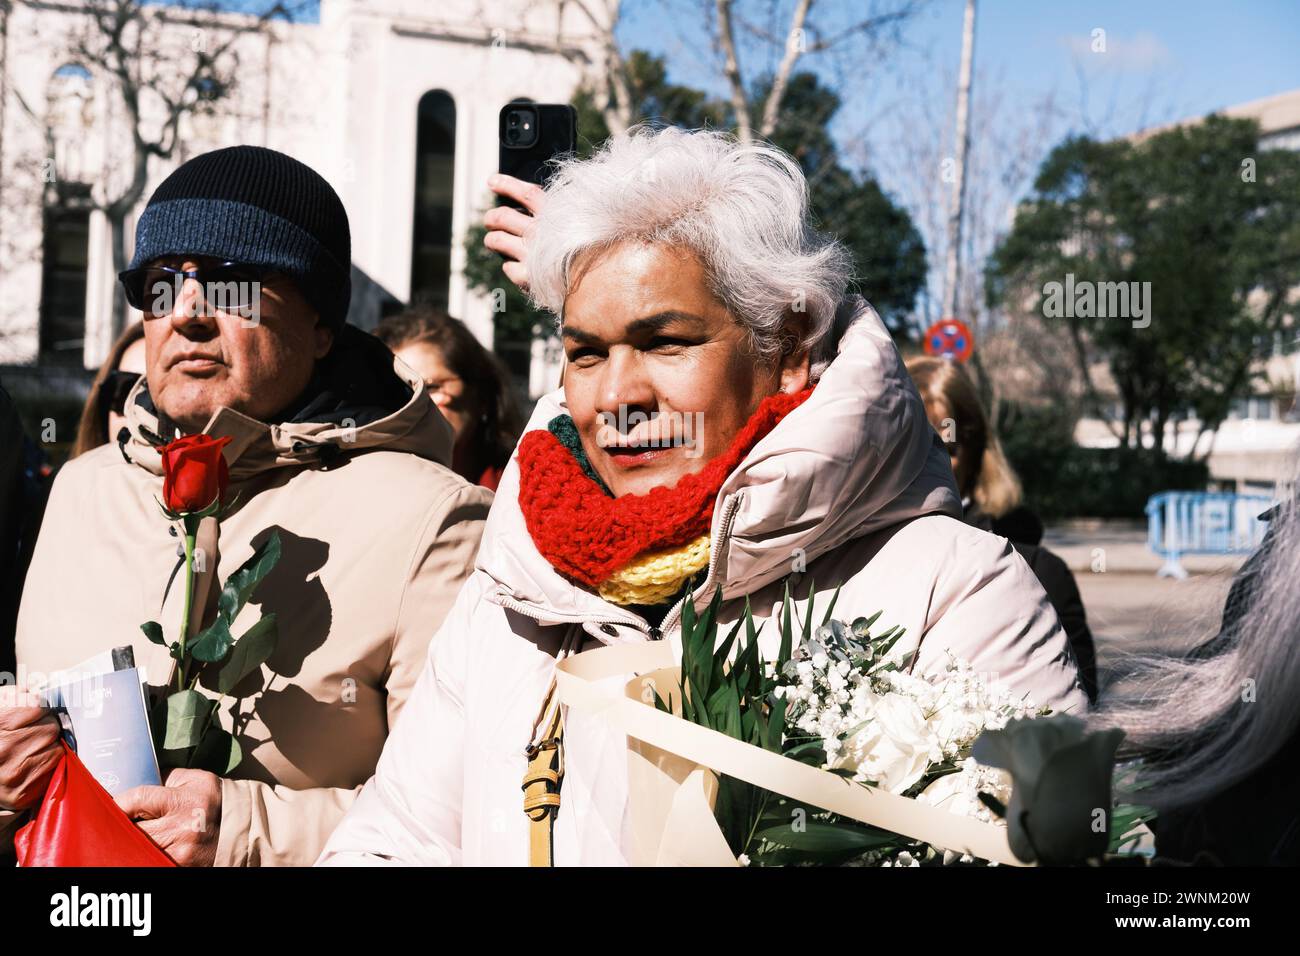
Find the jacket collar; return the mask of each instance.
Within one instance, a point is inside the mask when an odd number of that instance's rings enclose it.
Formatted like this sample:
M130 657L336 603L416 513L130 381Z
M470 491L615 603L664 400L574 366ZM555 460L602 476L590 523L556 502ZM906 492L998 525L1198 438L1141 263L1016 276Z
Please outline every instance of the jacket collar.
M263 422L224 405L215 411L202 433L231 439L224 452L233 483L239 483L274 468L315 464L327 465L344 454L380 449L410 452L449 467L452 447L451 429L428 396L421 378L372 336L346 325L335 350L322 364L308 392L286 416L289 420L277 423ZM160 447L177 436L161 433L166 429L148 393L147 382L143 376L126 401L128 439L121 445L125 458L155 475L162 475Z
M874 309L855 296L845 302L847 328L840 341L838 355L823 374L813 394L760 441L722 484L711 523L712 545L709 575L694 594L697 604L720 585L726 599L743 596L782 578L798 556L808 563L851 540L932 512L961 518L961 507L946 453L888 333ZM476 566L494 582L493 599L544 622L618 621L646 628L643 621L560 576L532 544L518 503L519 471L516 456L511 455L488 519ZM568 412L561 389L540 399L527 429L544 428L554 416Z

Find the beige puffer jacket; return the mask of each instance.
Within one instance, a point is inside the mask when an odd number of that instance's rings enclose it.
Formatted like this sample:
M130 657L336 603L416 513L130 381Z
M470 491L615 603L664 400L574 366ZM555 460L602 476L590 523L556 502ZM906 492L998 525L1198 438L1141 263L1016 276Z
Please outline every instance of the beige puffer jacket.
M256 592L233 630L238 635L266 611L278 615L279 644L260 675L251 675L221 707L222 726L236 729L244 760L223 784L217 866L311 864L375 767L381 749L425 662L427 646L471 570L492 495L450 472L451 432L418 378L374 338L348 328L321 413L302 423L267 425L225 407L215 412L205 432L233 438L225 451L238 504L221 523L219 580L246 560L271 529L279 529L283 557ZM168 652L144 639L139 625L156 619L174 641L181 617L181 575L163 601L165 585L177 562L177 543L155 499L162 496L160 453L146 436L159 428L142 381L128 401L129 442L109 444L70 462L57 477L23 595L17 633L19 671L46 673L78 664L99 651L130 643L151 684L165 683L172 668ZM0 823L6 847L20 816L3 811Z
M723 622L738 619L748 595L759 623L777 614L787 576L801 598L815 580L823 607L835 585L843 583L835 615L847 619L881 610L881 625L907 628L896 652L918 649L917 673L942 668L950 651L1040 704L1081 713L1087 706L1067 640L1035 576L1006 540L963 524L948 458L884 326L870 307L863 304L813 395L760 441L722 486L713 515L711 566L694 599L701 608L719 585L724 591ZM579 623L592 646L663 639L680 648L680 602L658 628L562 578L532 545L517 501L519 470L513 461L502 478L474 573L430 648L428 664L370 782L326 847L321 863L336 865L377 863L522 865L528 862L529 828L522 807L523 753L553 674L555 653L568 624ZM626 743L588 715L572 711L566 716L566 773L554 837L556 864L607 865L625 863ZM562 392L543 398L528 427L537 429L565 410ZM773 656L779 630L770 624L761 631Z

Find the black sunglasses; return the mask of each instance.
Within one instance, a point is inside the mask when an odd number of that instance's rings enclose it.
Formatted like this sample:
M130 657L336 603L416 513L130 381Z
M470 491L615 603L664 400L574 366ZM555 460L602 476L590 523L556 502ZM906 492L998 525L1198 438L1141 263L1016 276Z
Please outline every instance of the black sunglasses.
M124 414L126 400L130 392L140 378L140 373L114 370L101 383L99 391L99 402L105 413L112 412L120 415Z
M144 319L164 317L170 315L186 279L198 280L203 291L204 301L211 307L229 312L251 308L257 304L262 281L272 270L253 264L227 261L191 270L183 270L168 266L147 266L121 272L118 277L123 286L128 304L144 313Z

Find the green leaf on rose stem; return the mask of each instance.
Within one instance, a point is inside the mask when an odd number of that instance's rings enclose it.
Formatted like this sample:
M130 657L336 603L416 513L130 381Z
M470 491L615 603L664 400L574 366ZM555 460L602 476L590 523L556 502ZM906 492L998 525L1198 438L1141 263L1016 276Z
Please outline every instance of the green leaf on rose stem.
M168 646L161 627L157 622L150 621L141 625L141 629L149 641L164 647Z
M219 615L229 624L233 622L248 601L258 585L275 566L282 554L278 529L273 531L260 548L234 572L227 578L218 601Z
M183 516L178 513L174 512L167 507L157 496L154 496L156 501L165 517L172 521L180 521Z
M227 622L219 617L196 637L186 648L192 659L208 663L213 663L223 660L230 649L233 641Z
M217 514L218 519L221 520L232 513L242 496L242 492L237 492L228 500L223 502L221 507Z
M217 677L217 689L222 694L230 694L235 686L245 677L260 667L274 651L278 641L278 630L275 612L265 615L247 630L236 642L228 660L222 666Z
M206 770L220 776L225 776L235 769L242 760L242 749L234 736L220 727L212 725L207 730L190 759L189 766L196 769Z
M200 519L218 514L221 504L220 496L218 495L210 504L200 511L192 513L195 518Z
M170 750L181 750L197 745L215 702L195 690L182 690L166 697L166 726L163 743L164 748Z

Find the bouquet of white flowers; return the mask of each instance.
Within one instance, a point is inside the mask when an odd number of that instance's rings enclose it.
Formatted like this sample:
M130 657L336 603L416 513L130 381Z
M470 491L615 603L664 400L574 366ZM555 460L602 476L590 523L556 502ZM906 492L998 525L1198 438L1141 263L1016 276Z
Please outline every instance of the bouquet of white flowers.
M1119 732L1087 735L1075 717L1052 716L954 657L939 674L912 675L909 657L892 652L903 631L870 632L880 614L846 623L832 617L838 590L818 627L812 622L813 590L797 643L788 588L780 621L780 648L774 662L762 658L750 609L719 643L717 620L721 594L698 616L688 601L683 613L681 668L665 667L657 648L612 648L576 656L560 666L560 697L579 709L594 709L629 735L634 862L764 865L918 865L929 862L972 863L1083 862L1117 850L1151 814L1146 808L1113 805L1111 784ZM621 668L640 671L619 701L599 697L593 681Z

